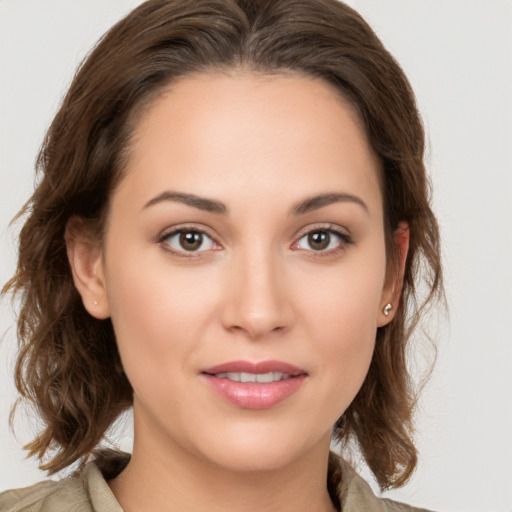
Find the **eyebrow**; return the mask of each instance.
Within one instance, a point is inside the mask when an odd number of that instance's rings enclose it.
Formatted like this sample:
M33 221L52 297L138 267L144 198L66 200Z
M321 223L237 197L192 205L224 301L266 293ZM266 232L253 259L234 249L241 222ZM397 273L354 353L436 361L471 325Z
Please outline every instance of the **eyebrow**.
M365 202L357 196L346 193L325 193L308 198L300 202L292 208L292 213L295 215L300 215L325 207L334 203L343 202L355 203L360 206L369 214L369 209Z
M151 199L144 205L143 209L147 208L159 203L168 201L181 203L208 212L224 215L228 215L228 209L226 205L219 201L198 196L193 194L166 191ZM295 215L300 215L340 202L349 202L354 203L360 206L369 214L369 210L365 202L357 196L345 193L324 193L304 199L297 204L292 208L291 213Z
M228 213L228 208L221 202L191 194L166 191L148 201L143 208L144 209L159 203L168 201L181 203L198 209L213 213L225 215Z

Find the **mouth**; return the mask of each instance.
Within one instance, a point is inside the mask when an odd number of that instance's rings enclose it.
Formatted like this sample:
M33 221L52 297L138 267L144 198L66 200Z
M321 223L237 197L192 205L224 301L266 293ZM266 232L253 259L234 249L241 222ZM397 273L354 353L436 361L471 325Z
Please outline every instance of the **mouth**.
M240 408L247 409L269 409L289 398L298 391L308 375L306 371L290 364L278 361L249 362L245 361L234 361L203 370L201 374L210 387L227 402Z
M227 379L234 382L251 383L270 383L288 379L291 378L291 375L285 373L279 372L256 373L238 372L229 372L225 373L219 373L212 375L218 378L222 378Z

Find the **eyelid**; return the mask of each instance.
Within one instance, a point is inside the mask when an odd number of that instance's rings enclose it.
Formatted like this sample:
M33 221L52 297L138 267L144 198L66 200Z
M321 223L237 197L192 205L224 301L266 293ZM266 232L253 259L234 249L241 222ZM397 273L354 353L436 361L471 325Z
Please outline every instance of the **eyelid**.
M324 231L331 232L337 234L342 237L347 239L351 239L351 234L349 229L341 226L337 224L329 223L313 223L315 224L310 224L305 227L300 229L297 233L294 238L297 240L307 234L316 231Z
M218 241L218 237L212 234L210 229L203 225L185 223L166 228L157 236L157 242L167 251L182 257L190 258L199 256L206 252L223 249L222 244ZM302 228L295 236L292 245L292 249L298 250L309 253L313 256L325 256L345 250L346 246L354 243L348 229L332 223L316 223ZM172 236L185 231L192 231L200 233L208 238L218 247L214 249L210 249L198 251L182 251L172 248L169 244L165 244L165 241ZM341 239L341 247L337 247L332 249L315 251L314 249L309 250L296 247L303 237L315 231L324 231L333 234Z
M330 223L325 224L317 223L319 224L309 225L298 232L292 245L292 249L306 252L314 257L319 257L332 255L344 250L347 245L351 245L354 243L350 232L347 228L342 228L341 226ZM340 246L332 249L316 251L312 249L309 250L296 247L303 238L311 233L319 231L328 232L340 238L341 240Z
M180 224L165 229L158 235L157 242L159 244L167 251L179 256L188 258L197 257L206 252L213 250L220 250L222 246L217 239L217 237L211 234L209 229L204 226L195 224ZM198 251L182 251L174 249L170 245L165 243L167 239L179 233L186 232L188 231L200 233L204 236L208 237L213 243L220 248Z

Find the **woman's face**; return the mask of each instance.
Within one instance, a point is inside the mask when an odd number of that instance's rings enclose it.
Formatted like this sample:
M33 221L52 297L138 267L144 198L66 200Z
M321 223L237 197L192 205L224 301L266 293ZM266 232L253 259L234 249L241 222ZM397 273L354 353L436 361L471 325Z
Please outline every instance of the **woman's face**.
M381 313L391 293L386 286L386 263L379 167L354 111L325 82L300 76L210 75L184 79L173 85L143 116L137 129L126 173L112 197L102 252L92 267L100 287L83 302L94 316L112 318L124 369L134 389L135 449L192 457L237 470L273 469L329 446L331 427L356 396L366 375L373 352L377 327L390 320Z

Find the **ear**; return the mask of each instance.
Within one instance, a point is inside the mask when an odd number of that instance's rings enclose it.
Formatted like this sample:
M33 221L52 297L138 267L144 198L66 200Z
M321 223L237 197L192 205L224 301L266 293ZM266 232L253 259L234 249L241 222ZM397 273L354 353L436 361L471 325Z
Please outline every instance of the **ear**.
M107 297L104 273L103 258L103 252L100 240L93 236L90 229L84 220L77 217L71 217L66 225L65 238L68 258L70 265L75 286L80 294L85 308L92 316L98 319L105 319L110 316L110 312Z
M399 223L398 227L394 233L394 242L398 251L398 258L396 263L393 267L389 269L382 295L380 307L378 312L377 325L379 327L386 325L393 319L401 299L405 266L409 247L410 235L409 225L404 221ZM391 303L391 308L385 307ZM387 309L388 315L384 314Z

